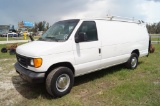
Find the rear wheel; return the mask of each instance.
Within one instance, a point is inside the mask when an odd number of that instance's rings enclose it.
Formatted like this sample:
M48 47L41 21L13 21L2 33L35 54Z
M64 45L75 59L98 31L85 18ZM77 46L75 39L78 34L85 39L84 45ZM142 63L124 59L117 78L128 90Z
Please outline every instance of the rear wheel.
M73 72L71 71L72 70L66 67L59 67L57 68L56 68L49 73L46 79L46 89L48 93L52 96L56 97L60 97L65 95L70 92L71 89L74 83L74 79Z
M138 55L136 53L132 53L129 59L126 63L126 67L129 69L135 69L137 67L138 63Z

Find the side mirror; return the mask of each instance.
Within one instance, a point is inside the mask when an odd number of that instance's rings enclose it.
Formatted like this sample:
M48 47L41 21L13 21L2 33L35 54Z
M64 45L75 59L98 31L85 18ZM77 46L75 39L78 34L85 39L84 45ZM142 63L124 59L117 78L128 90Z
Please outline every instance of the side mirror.
M75 36L75 42L77 43L85 41L87 41L87 36L85 32L81 32Z
M33 37L31 36L33 35L29 35L31 41L34 41Z

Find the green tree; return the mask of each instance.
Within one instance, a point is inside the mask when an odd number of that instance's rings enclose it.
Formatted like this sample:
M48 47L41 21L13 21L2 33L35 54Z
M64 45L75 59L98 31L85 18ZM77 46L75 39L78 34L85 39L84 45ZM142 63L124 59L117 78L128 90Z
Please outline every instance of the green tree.
M35 23L35 26L30 30L34 32L40 31L44 31L48 30L49 26L49 23L45 21L41 21L37 23Z
M160 34L160 22L156 23L150 24L147 24L147 29L150 34Z

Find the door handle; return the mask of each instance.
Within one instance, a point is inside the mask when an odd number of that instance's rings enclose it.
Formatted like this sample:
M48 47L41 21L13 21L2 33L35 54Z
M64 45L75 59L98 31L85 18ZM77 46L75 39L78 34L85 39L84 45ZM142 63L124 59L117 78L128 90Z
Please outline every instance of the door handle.
M101 48L99 48L99 54L101 54Z

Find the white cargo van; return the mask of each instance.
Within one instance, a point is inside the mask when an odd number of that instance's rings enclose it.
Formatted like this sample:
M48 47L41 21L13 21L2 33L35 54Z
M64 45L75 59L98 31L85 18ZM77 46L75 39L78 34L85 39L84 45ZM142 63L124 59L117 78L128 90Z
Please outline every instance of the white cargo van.
M57 22L45 33L42 36L39 40L35 41L19 46L16 50L17 63L15 65L16 70L22 78L30 82L37 83L46 83L46 88L49 94L53 96L60 97L70 92L71 89L74 83L74 77L75 77L92 72L106 68L112 66L120 64L125 63L127 68L134 69L137 67L138 62L138 58L144 56L148 55L149 41L149 36L146 27L145 23L142 21L136 21L119 19L112 17L104 19L78 19L64 20Z

